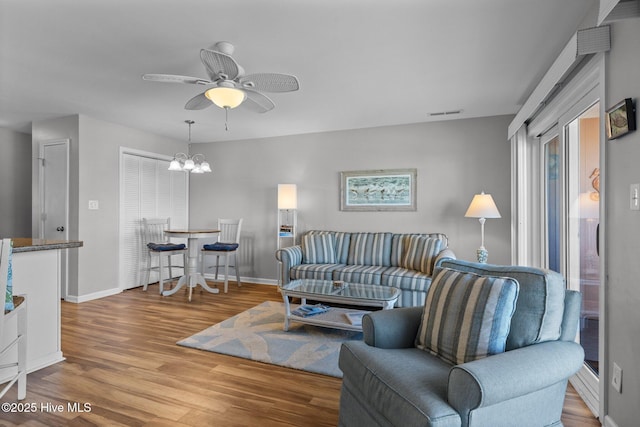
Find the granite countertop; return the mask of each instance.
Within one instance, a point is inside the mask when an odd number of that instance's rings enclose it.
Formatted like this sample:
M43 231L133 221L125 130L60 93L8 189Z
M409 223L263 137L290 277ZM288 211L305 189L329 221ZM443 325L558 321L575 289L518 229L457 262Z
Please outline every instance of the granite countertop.
M45 250L62 249L75 248L84 246L82 241L59 240L30 238L12 238L13 244L13 252L15 253L37 251Z

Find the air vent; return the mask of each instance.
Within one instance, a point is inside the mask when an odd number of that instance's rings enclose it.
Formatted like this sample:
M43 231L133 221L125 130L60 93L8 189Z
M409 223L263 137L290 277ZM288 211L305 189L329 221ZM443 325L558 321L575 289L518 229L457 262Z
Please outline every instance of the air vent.
M453 110L449 111L445 111L441 112L429 113L429 116L433 117L444 116L455 115L459 114L464 110Z

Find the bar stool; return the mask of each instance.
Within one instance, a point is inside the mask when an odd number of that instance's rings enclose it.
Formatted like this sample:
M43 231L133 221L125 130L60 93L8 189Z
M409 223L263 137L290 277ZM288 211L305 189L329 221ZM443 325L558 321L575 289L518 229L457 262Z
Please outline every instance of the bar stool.
M152 219L142 218L143 230L143 242L147 250L147 261L143 286L143 290L146 291L149 283L150 271L158 271L159 292L162 294L164 287L164 268L163 259L168 256L168 262L169 278L173 278L172 267L184 268L187 264L187 249L185 244L179 244L171 243L164 233L165 230L170 229L170 218ZM173 266L171 257L175 255L181 255L183 258L183 266ZM152 258L158 257L158 266L152 266Z
M213 266L206 267L206 257L211 256L216 256L215 273L215 280L217 280L219 267L220 257L224 257L224 272L225 276L224 283L224 292L228 293L228 285L229 269L230 265L235 271L237 284L241 286L237 257L237 251L239 246L240 236L243 219L218 219L218 225L217 227L220 232L218 236L218 242L212 244L204 245L201 252L202 256L201 268L203 276L207 268L212 268ZM233 257L233 265L230 264L230 257Z

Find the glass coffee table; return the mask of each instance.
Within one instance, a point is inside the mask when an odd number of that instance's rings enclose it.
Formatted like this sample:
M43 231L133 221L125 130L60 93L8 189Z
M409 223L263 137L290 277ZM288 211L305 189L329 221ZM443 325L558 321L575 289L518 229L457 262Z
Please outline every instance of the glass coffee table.
M363 315L370 312L353 308L331 307L325 312L308 316L297 315L292 312L299 306L291 304L290 297L301 298L301 305L306 305L307 299L322 303L333 303L343 305L356 306L380 307L384 309L392 309L399 296L399 290L393 287L317 279L297 279L279 288L284 300L285 309L284 332L289 329L290 321L332 328L358 331L362 330L361 320Z

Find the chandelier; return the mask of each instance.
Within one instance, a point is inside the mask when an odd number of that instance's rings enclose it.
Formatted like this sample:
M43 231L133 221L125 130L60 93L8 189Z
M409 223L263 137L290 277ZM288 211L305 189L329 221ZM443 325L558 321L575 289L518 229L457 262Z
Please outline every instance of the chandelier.
M173 159L170 163L168 170L173 171L183 171L193 173L206 173L213 172L209 164L206 160L204 154L195 154L190 156L184 153L176 153ZM189 127L189 144L191 141L191 125L196 122L192 120L185 120Z

